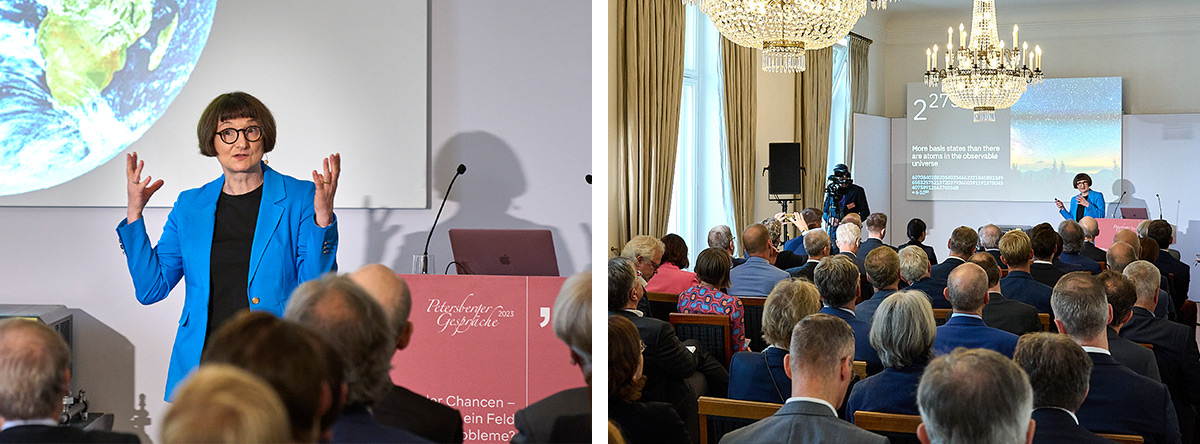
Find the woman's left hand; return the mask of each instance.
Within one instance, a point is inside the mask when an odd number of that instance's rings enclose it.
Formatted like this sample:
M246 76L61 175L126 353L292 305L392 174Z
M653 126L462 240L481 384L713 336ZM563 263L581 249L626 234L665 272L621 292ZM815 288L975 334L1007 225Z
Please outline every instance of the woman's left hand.
M1084 206L1082 207L1086 208L1090 206L1090 202L1085 198L1081 195L1076 199L1078 204Z
M335 153L326 158L323 163L324 174L320 174L314 169L312 173L314 182L316 187L314 199L315 221L318 226L327 227L333 223L333 213L334 199L340 174L340 153Z

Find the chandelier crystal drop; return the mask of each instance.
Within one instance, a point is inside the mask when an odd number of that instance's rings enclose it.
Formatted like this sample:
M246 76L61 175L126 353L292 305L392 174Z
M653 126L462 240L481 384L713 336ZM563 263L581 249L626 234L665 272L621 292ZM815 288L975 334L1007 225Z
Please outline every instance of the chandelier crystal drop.
M956 106L974 110L974 122L995 122L995 110L1008 108L1014 105L1030 84L1039 84L1043 78L1041 67L1041 48L1035 45L1033 52L1029 51L1028 42L1017 46L1019 26L1013 25L1013 37L1011 49L998 35L994 0L974 0L974 7L969 37L961 23L959 27L959 48L954 47L953 28L948 28L945 52L939 53L938 45L926 50L926 62L925 83L930 86L941 86L943 91ZM944 58L945 67L939 67L939 58Z

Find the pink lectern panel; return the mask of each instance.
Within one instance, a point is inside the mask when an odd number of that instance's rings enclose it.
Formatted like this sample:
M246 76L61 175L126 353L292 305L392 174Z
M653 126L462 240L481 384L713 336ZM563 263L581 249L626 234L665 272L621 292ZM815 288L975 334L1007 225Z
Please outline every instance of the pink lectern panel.
M1144 220L1141 219L1096 218L1099 229L1099 234L1095 240L1095 245L1099 248L1107 250L1113 244L1113 235L1120 229L1129 229L1135 231L1138 224Z
M459 410L464 418L464 442L508 442L515 433L513 414L526 406L558 391L585 385L580 369L570 364L569 348L554 335L550 318L554 300L565 278L556 277L427 275L400 275L409 285L414 300L410 320L415 325L410 347L393 355L391 377L396 384Z

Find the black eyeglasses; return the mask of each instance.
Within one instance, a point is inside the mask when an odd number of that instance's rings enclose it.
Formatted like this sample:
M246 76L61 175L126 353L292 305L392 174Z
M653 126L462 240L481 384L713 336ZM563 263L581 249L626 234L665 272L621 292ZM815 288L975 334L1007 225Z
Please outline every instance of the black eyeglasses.
M239 133L244 133L247 141L250 142L254 142L260 140L262 136L262 129L258 126L251 126L241 129L229 128L216 132L224 143L229 144L235 143L239 137Z
M1076 182L1075 185L1077 188L1080 185L1087 184L1087 182L1085 181L1078 181L1080 182Z

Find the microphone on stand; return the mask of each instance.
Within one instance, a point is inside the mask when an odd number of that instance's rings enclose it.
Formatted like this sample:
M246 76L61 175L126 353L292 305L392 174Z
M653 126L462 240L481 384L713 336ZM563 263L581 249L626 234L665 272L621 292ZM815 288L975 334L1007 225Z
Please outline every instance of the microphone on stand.
M1161 203L1161 199L1158 193L1155 194L1155 195L1158 201L1159 211L1160 209L1160 215L1159 219L1162 219L1162 212Z
M1113 211L1111 217L1116 218L1118 213L1119 208L1124 196L1128 193L1124 189L1121 195L1116 201L1116 206L1115 206Z
M428 274L428 249L432 235L435 229L441 213L447 200L455 180L461 175L465 173L466 169L465 164L459 164L456 172L448 186L442 202L433 224L429 233L425 247L421 257L421 274Z

